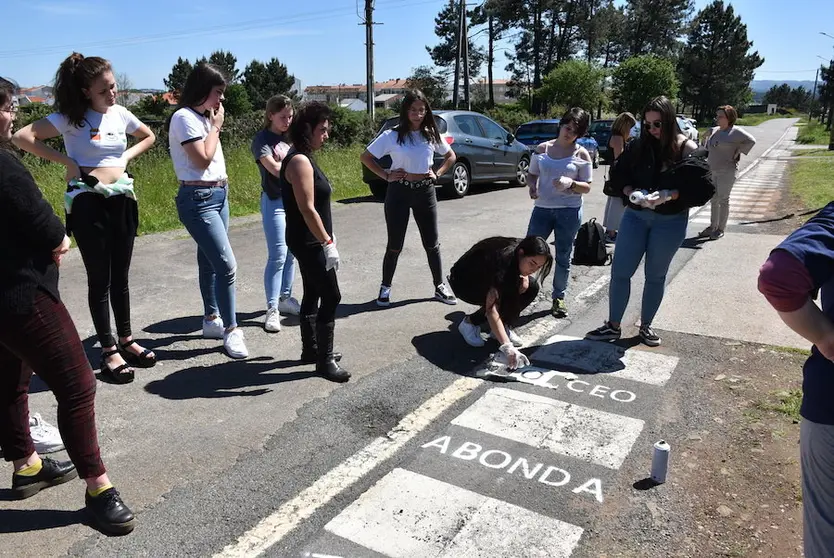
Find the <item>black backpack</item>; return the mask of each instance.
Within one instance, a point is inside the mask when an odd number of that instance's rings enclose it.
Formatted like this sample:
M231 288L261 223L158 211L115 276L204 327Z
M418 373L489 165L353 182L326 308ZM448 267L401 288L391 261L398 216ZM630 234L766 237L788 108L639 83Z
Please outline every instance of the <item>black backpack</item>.
M596 222L596 218L593 218L580 226L575 240L572 264L594 266L606 265L610 262L611 258L607 251L604 236L604 230L603 226Z

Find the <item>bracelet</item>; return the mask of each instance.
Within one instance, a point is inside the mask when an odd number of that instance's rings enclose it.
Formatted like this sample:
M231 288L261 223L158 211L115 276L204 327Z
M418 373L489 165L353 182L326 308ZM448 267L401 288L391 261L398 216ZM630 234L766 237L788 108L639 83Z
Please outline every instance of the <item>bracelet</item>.
M325 246L333 244L333 240L332 237L330 238L328 238L328 240L322 243L322 246Z

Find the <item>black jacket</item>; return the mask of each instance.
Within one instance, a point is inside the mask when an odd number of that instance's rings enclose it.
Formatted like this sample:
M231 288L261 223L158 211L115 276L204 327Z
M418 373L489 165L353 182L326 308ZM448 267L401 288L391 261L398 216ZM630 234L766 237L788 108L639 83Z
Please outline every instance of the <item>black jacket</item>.
M642 138L628 143L623 152L611 167L610 180L615 191L621 195L629 207L638 210L645 209L631 203L623 193L625 187L652 192L665 189L678 191L679 195L677 199L659 205L655 210L658 214L672 215L706 204L715 193L715 188L706 158L707 154L705 149L699 148L675 162L663 171L659 167L655 150L650 145L643 149L639 148Z
M58 269L52 258L52 251L59 246L65 235L64 227L48 202L44 199L33 178L18 158L10 151L0 148L0 316L29 314L37 289L45 291L58 301Z

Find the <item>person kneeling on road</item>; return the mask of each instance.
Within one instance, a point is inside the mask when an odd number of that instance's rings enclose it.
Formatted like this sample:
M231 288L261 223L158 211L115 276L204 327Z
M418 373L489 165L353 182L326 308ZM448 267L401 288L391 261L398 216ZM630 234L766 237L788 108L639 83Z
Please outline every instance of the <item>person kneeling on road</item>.
M534 301L538 293L540 284L548 275L552 267L553 259L546 241L537 235L524 238L492 237L480 241L468 250L452 267L449 278L449 283L456 296L463 301L480 306L477 311L463 319L457 328L469 346L479 347L485 344L481 334L481 327L485 322L489 324L492 337L498 341L501 351L507 358L509 370L529 365L529 359L516 348L522 345L521 339L508 327L516 322L522 311Z

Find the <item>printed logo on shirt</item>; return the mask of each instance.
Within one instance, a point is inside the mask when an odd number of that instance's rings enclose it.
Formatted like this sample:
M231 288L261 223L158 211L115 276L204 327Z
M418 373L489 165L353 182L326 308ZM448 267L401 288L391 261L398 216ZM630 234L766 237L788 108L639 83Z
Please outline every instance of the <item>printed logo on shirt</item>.
M95 128L91 127L90 132L90 139L94 141L99 141L101 140L101 136L99 128Z

